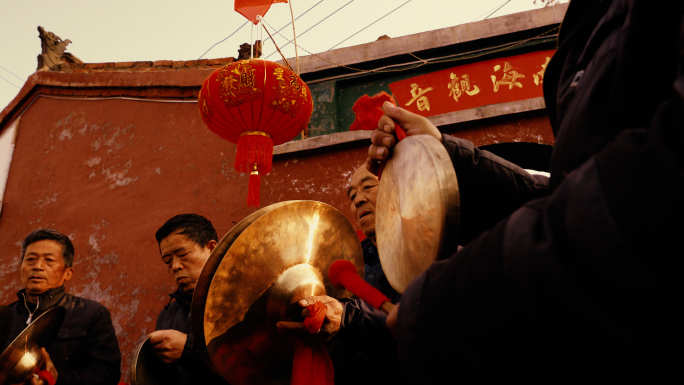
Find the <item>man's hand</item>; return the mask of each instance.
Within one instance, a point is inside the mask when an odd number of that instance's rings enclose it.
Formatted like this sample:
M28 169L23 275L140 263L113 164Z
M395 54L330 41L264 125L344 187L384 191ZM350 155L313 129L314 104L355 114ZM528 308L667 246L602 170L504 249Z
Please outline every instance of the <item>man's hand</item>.
M149 334L150 342L152 348L160 359L164 362L169 364L177 362L180 358L184 348L187 339L187 335L181 332L174 330L159 330Z
M57 382L58 374L54 365L50 357L45 348L41 348L40 353L43 359L43 366L41 371L45 371L49 372L52 376L55 382ZM48 381L44 381L39 378L38 374L33 374L26 382L27 384L34 385L48 385Z
M295 322L281 321L276 324L277 329L281 334L306 340L310 342L326 342L333 338L335 334L339 331L343 309L342 304L334 298L326 296L312 296L299 301L299 306L303 307L302 316L306 317L309 315L307 307L317 302L325 303L326 307L326 314L320 331L316 334L312 334L307 331L302 322Z
M393 306L387 317L386 322L387 327L391 331L392 335L396 338L396 334L395 330L397 321L398 313L400 304L398 303L394 306Z
M395 130L395 122L405 129L407 136L426 134L432 136L441 142L442 138L439 129L426 118L393 105L386 101L383 106L384 115L378 120L378 128L371 133L371 145L368 151L369 157L366 162L366 166L371 173L377 175L379 162L387 160L390 156L392 148L396 145L397 140L394 134Z

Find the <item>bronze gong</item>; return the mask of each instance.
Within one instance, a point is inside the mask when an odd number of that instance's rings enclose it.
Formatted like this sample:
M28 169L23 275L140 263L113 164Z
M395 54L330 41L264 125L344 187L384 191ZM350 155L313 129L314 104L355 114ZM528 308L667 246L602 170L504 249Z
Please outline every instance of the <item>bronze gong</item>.
M215 273L225 254L237 237L250 225L257 219L276 208L294 201L287 201L273 204L258 210L246 217L238 223L221 239L208 258L203 267L195 287L191 304L191 323L193 334L198 342L195 348L211 369L218 373L211 360L206 348L206 342L203 338L204 334L204 315L209 288Z
M441 142L429 135L407 136L394 147L392 156L386 163L380 179L376 204L376 234L377 246L381 264L389 282L395 290L402 293L413 279L421 273L441 255L448 255L456 251L458 227L460 214L460 198L456 175L450 157Z
M46 311L38 317L19 334L0 356L0 385L22 383L33 373L43 365L43 359L39 348L49 346L56 336L63 323L65 313L65 309L59 305Z
M294 342L276 332L276 321L300 318L301 310L296 303L301 299L314 295L328 295L335 298L350 297L350 292L332 286L327 277L328 266L336 259L346 259L353 263L360 275L363 274L362 250L353 227L342 213L327 204L313 201L289 201L264 208L262 213L257 212L253 221L228 240L224 237L218 247L225 241L231 243L222 256L207 291L204 313L196 314L194 306L192 318L203 317L204 338L211 364L232 385L259 384L285 384L290 383Z
M165 385L174 383L177 374L175 366L166 364L157 357L151 346L149 336L143 342L139 344L133 356L130 375L131 385Z

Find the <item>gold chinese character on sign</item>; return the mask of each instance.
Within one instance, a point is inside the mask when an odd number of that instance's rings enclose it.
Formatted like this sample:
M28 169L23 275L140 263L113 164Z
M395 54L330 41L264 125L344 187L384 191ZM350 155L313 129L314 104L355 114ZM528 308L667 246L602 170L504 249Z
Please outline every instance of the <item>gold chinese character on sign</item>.
M543 81L545 70L550 60L550 57L546 57L546 59L545 63L541 66L542 68L540 71L535 74L533 74L535 85L543 84Z
M454 100L458 103L458 98L464 93L470 96L478 94L480 90L477 86L471 86L468 74L465 74L460 77L456 74L452 73L450 75L451 82L447 85L450 90L449 96L453 96Z
M494 92L498 92L500 85L508 85L511 90L514 86L522 88L522 84L516 80L519 78L525 78L525 76L512 69L512 66L507 62L505 62L503 70L503 77L498 81L496 75L490 75L494 86ZM501 68L500 64L493 67L495 72L499 71Z
M412 87L411 92L412 99L404 105L408 106L416 100L416 105L419 111L430 110L430 106L429 101L425 93L429 92L429 91L433 90L433 87L429 87L425 89L419 88L417 83L412 83L411 86Z

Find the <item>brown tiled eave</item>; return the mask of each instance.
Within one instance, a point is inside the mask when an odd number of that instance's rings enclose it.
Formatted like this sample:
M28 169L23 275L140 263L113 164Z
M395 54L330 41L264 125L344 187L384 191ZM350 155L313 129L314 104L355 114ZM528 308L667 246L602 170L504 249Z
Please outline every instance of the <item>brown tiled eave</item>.
M0 132L26 108L36 95L51 95L89 98L126 97L157 99L177 99L188 100L197 98L202 83L215 69L233 61L233 57L224 59L208 59L188 61L125 62L113 63L87 63L63 65L61 71L38 71L30 76L15 98L0 112Z

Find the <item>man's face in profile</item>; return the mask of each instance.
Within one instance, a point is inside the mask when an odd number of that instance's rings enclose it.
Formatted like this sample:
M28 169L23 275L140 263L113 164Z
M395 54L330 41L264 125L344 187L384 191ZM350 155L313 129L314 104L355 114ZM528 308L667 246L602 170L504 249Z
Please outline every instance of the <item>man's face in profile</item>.
M376 176L372 174L366 169L365 165L362 166L356 170L352 177L348 191L348 196L351 201L351 210L364 234L375 243L375 212L377 195L379 182Z

